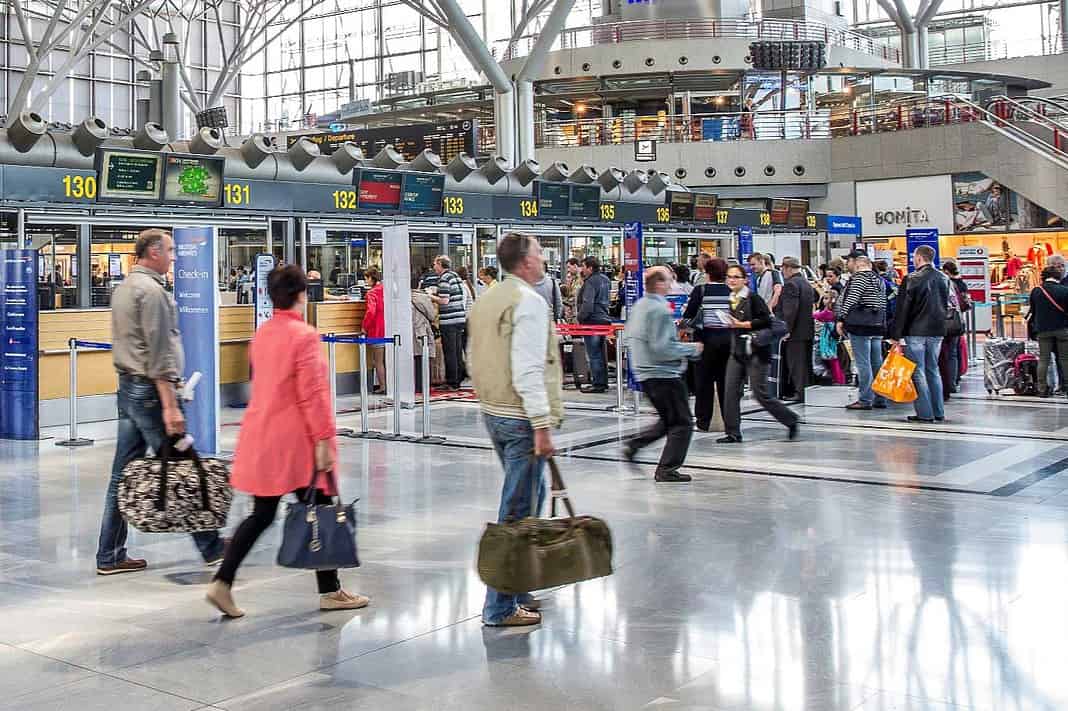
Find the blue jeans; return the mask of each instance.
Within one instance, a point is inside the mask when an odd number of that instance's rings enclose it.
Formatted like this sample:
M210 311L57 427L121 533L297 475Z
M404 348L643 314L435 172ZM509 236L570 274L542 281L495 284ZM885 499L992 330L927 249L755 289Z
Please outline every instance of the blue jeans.
M859 394L859 400L863 405L885 404L885 398L874 393L872 387L874 376L881 367L883 361L882 350L882 336L867 336L850 334L849 339L858 376Z
M162 414L162 406L154 383L142 378L120 376L117 398L118 424L116 448L111 475L107 491L96 558L98 567L110 567L126 560L127 525L118 509L117 494L123 468L132 460L145 456L148 447L157 453L166 435ZM195 543L206 562L222 555L224 544L217 531L205 531L191 534Z
M608 383L607 362L606 364L604 345L605 338L602 336L584 336L583 339L586 353L589 365L591 385L595 387L607 387Z
M913 382L917 391L917 398L914 404L917 417L924 419L944 418L943 386L939 368L939 358L943 337L905 336L905 356L917 364L913 376Z
M504 468L504 478L499 509L498 522L525 517L531 514L531 496L536 488L537 501L535 515L542 510L546 493L543 476L544 460L533 458L534 432L528 421L483 414L486 426L498 456ZM507 595L488 587L482 616L484 623L495 624L514 614L525 595Z

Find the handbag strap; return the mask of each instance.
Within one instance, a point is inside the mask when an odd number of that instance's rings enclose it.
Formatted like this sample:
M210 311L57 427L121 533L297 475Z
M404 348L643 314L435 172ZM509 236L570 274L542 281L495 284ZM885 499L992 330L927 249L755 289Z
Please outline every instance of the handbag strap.
M320 473L314 465L312 466L313 474L310 482L305 492L305 498L301 501L307 505L313 505L315 501L315 497L316 487ZM325 473L328 486L332 484L337 494L334 496L335 504L340 504L341 498L340 493L340 489L336 474L332 468Z
M156 507L157 511L164 511L166 507L168 465L175 453L169 437L165 436L161 445L158 455L161 462L159 489L157 496ZM210 505L207 489L207 477L201 460L195 449L191 446L188 451L199 477L202 510L209 511Z
M1062 314L1066 313L1065 309L1046 291L1044 287L1040 285L1039 288L1046 297L1054 307L1058 309Z
M556 507L557 499L562 499L569 518L575 518L575 514L574 509L569 497L556 461L554 457L548 457L547 462L551 475L551 506L550 517L556 518Z

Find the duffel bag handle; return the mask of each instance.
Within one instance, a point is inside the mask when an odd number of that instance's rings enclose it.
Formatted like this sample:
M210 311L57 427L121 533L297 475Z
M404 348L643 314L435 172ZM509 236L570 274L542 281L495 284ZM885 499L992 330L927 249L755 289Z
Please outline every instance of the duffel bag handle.
M156 505L157 511L164 511L166 507L168 466L171 461L177 461L177 457L170 438L165 435L158 454L161 463L159 488ZM197 471L200 483L202 510L209 511L210 507L207 488L207 477L200 458L195 449L191 445L187 452Z
M575 511L569 497L557 464L555 458L551 456L547 458L547 462L551 475L551 507L550 516L556 518L556 504L558 498L562 500L570 518L575 518Z

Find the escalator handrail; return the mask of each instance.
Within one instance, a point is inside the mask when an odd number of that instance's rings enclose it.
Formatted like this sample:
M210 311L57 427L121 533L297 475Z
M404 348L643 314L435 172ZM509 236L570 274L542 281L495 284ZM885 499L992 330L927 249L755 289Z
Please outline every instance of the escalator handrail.
M1057 130L1066 130L1066 126L1059 123L1045 114L1041 114L1029 108L1018 99L1005 96L1000 96L989 99L986 105L988 109L993 106L1000 104L1006 104L1013 108L1014 112L1021 112L1025 113L1024 120L1032 120L1038 123L1044 124L1049 128ZM1027 99L1041 104L1041 97L1026 97ZM997 117L1002 121L1013 120L1014 117ZM1057 108L1064 109L1058 105Z
M959 104L979 113L982 121L988 124L993 128L1012 133L1016 138L1038 149L1046 152L1059 161L1064 167L1068 168L1068 151L1025 131L1013 124L1011 119L1007 119L999 116L982 106L963 99L958 99ZM1049 127L1059 131L1063 128L1059 126L1054 125ZM1024 111L1039 116L1025 107L1021 107Z

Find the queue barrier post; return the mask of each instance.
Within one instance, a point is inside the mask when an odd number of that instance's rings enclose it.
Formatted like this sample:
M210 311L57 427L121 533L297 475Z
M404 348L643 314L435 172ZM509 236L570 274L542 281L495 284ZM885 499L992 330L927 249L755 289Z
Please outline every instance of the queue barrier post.
M393 373L391 390L393 415L393 433L381 433L378 438L391 441L415 441L415 438L406 436L401 433L401 409L399 357L400 335L393 335L391 344L393 355Z
M445 442L445 437L432 436L431 411L430 365L431 339L426 336L421 336L421 365L422 401L422 435L418 441L422 443L436 444Z
M328 351L328 362L330 393L332 412L336 415L338 411L337 402L337 382L336 347L337 341L335 333L331 332L323 340L327 343ZM336 428L336 435L350 435L352 432L351 428L339 428Z
M93 342L82 342L72 338L68 340L69 354L69 365L70 369L69 380L69 434L67 439L55 442L57 446L70 447L90 446L95 442L91 439L78 437L78 378L77 371L78 349L80 345L99 350L110 350L110 344Z
M368 340L365 336L361 335L357 337L334 336L335 342L357 345L360 363L360 368L358 381L360 400L360 428L359 432L350 430L344 432L338 431L344 436L353 438L380 439L386 437L383 433L369 429L369 401L367 389L368 363L368 354L367 350Z

